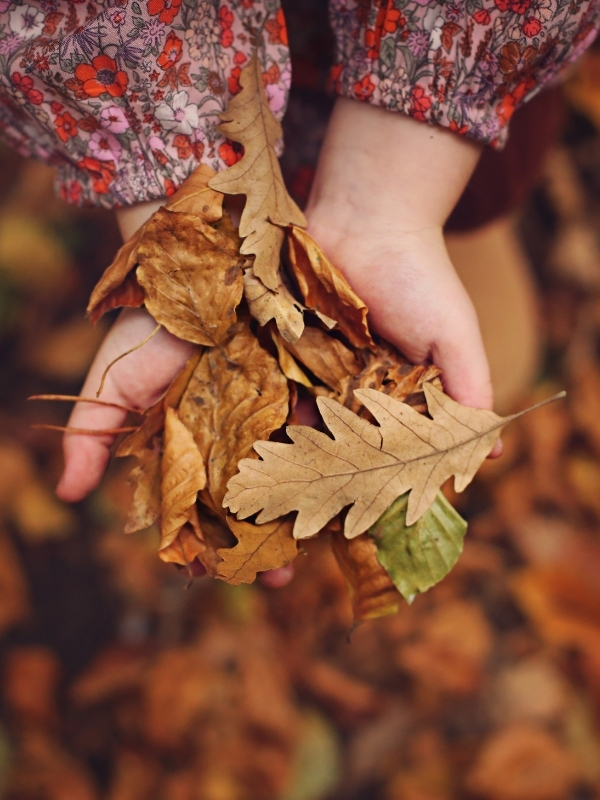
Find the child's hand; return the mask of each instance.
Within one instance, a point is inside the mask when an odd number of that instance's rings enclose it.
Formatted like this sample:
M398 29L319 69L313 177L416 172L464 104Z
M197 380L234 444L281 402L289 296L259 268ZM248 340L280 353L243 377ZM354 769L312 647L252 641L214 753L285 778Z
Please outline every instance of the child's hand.
M492 391L488 367L475 310L450 261L442 235L444 222L460 195L479 157L478 147L456 135L398 114L349 100L338 100L327 134L308 210L309 230L368 306L374 329L398 347L414 364L430 360L442 369L445 389L457 401L474 407L492 408Z
M116 363L108 372L100 399L143 410L158 400L178 372L182 369L194 350L194 346L175 337L162 328L145 345ZM66 433L63 443L65 468L57 488L58 497L69 502L81 500L99 484L110 456L110 448L116 437ZM94 398L106 367L118 356L143 341L157 327L154 320L144 309L125 309L103 342L85 381L80 396ZM76 404L68 423L70 427L98 430L118 428L125 420L126 412L110 407L85 403Z

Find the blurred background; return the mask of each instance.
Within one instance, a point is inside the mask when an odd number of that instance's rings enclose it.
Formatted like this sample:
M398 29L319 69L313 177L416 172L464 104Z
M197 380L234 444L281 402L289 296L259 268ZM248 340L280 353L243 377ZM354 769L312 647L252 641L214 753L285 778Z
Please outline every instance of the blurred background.
M470 524L464 554L448 579L393 617L352 627L352 613L344 581L326 544L308 542L289 587L274 592L257 585L233 587L205 578L193 581L157 559L158 531L122 534L131 491L125 478L132 464L114 463L100 489L86 501L68 508L52 495L61 467L60 434L32 428L32 423L65 424L69 409L58 403L27 403L31 393L76 393L109 321L94 328L83 317L87 296L120 244L111 214L75 209L54 198L51 171L0 148L0 797L6 800L515 800L592 800L600 796L600 52L592 50L562 86L517 113L509 152L487 156L451 221L450 249L473 294L503 271L511 277L480 312L503 410L522 407L565 388L568 398L524 418L506 431L504 457L486 464L466 494L452 498ZM330 101L320 88L319 57L327 48L318 40L310 63L296 55L294 93L286 125L288 148L284 161L289 185L300 202L306 198Z

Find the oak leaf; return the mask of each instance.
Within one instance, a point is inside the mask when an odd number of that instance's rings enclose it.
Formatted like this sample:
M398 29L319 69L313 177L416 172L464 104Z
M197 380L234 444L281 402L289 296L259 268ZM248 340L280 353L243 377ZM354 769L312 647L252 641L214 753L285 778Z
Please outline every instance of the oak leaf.
M222 560L218 567L217 576L234 585L254 582L258 573L287 566L297 555L297 544L292 534L293 522L290 518L278 519L263 525L254 525L245 521L239 521L232 517L227 517L227 523L238 541L235 547L216 551Z
M302 335L304 328L302 306L294 298L281 281L276 291L266 287L256 276L252 268L244 271L244 295L251 315L264 327L272 318L284 339L291 343L295 343Z
M204 462L191 433L181 421L173 408L167 408L166 412L164 434L164 450L162 460L162 520L159 553L174 542L183 526L190 521L192 509L195 505L198 492L204 488L207 480Z
M255 255L254 273L268 288L276 291L280 282L279 274L280 252L284 237L284 228L292 224L302 227L306 225L305 217L286 190L276 152L276 143L282 136L282 127L270 110L259 62L256 53L249 64L240 72L241 91L230 100L227 110L221 116L223 123L218 127L221 133L244 146L244 155L238 163L213 177L209 183L210 187L226 194L246 195L246 202L238 231L244 239L240 252L247 255Z
M439 491L430 508L412 525L406 525L406 515L408 495L404 494L395 501L368 531L374 540L379 561L405 599L410 603L418 593L424 592L444 578L455 564L462 551L467 524Z
M229 334L236 320L235 310L241 301L243 290L243 276L238 252L231 239L196 217L161 209L151 218L138 249L139 264L136 275L145 293L145 305L156 321L179 338L202 345L220 344Z
M318 245L306 231L293 225L288 231L290 262L306 305L323 315L336 321L338 328L351 344L358 348L375 347L367 322L367 308L365 304L352 289L343 275L327 258Z
M321 415L334 438L306 426L289 426L286 431L294 444L259 441L253 446L262 460L245 460L240 463L240 472L229 482L224 504L241 519L258 512L257 523L266 522L295 510L299 511L294 528L294 537L304 538L314 535L346 506L351 506L345 520L345 536L352 538L366 531L399 496L410 490L406 521L411 526L430 506L443 482L454 474L456 491L462 491L471 481L480 465L492 448L503 427L518 415L503 418L490 411L461 406L429 383L423 387L432 419L419 414L409 406L375 390L360 390L355 393L379 423L378 427L359 417L334 400L320 397L317 401Z
M331 534L332 551L349 587L355 623L390 615L397 613L401 600L400 595L390 577L378 559L377 554L377 544L367 533L349 540L343 534L341 529Z
M201 494L215 512L223 514L222 502L229 479L236 473L238 460L252 455L253 444L257 439L266 440L272 432L283 426L288 416L289 404L289 392L286 379L274 358L262 348L246 322L240 321L231 339L220 348L211 348L205 351L191 377L178 409L179 417L191 432L207 467L208 477L208 493Z
M148 224L146 222L119 250L113 261L105 271L92 293L87 310L92 322L96 322L107 311L120 306L142 306L143 295L135 277L132 273L138 262L138 248ZM197 215L207 222L215 222L221 219L223 195L208 187L208 182L216 173L208 165L201 164L173 195L165 202L164 209Z

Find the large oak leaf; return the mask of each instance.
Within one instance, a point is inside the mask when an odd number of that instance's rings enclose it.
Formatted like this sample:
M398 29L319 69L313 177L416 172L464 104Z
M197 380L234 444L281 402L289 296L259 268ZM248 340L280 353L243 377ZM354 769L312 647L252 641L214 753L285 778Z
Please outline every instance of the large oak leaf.
M145 231L138 249L139 265L137 269L137 278L145 293L145 305L156 321L180 338L197 344L212 345L221 343L229 334L236 320L235 310L241 301L243 290L243 276L239 254L231 239L196 217L160 209L152 218Z
M219 129L227 138L244 145L244 156L238 163L213 177L209 183L210 187L224 193L246 195L246 202L240 223L239 231L244 240L241 250L242 254L255 255L254 273L269 289L276 290L280 282L279 273L280 252L284 237L283 227L293 224L302 227L306 225L305 217L286 191L275 147L282 134L282 127L270 110L258 59L255 54L253 59L242 71L240 77L241 92L231 99Z
M443 482L454 474L456 491L461 491L469 484L505 425L518 415L503 418L490 411L461 406L429 383L423 386L432 420L379 391L362 389L355 393L380 425L376 426L329 398L319 398L317 402L322 416L333 437L304 426L289 426L286 431L294 443L256 442L255 449L262 459L240 462L240 472L229 482L224 504L241 519L258 512L257 523L266 522L295 510L299 511L294 528L295 538L304 538L315 534L346 506L350 506L345 522L345 536L352 538L366 531L399 496L410 490L406 522L410 526L429 508Z

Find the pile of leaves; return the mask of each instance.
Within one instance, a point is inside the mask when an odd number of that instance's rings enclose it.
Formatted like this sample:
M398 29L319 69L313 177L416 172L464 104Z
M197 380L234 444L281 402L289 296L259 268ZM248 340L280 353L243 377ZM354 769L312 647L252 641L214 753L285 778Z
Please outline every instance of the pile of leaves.
M211 575L234 584L253 581L258 573L288 565L297 554L297 541L327 530L331 534L334 551L354 593L357 620L396 612L401 594L409 601L438 582L455 563L461 551L466 525L438 490L453 474L458 492L468 485L507 421L491 412L464 408L443 394L436 367L411 366L389 343L375 339L368 327L367 308L305 230L306 219L286 191L274 147L282 132L268 105L257 57L240 73L241 90L224 114L220 131L245 148L241 161L218 175L201 165L177 193L123 246L93 292L88 311L96 321L105 311L120 306L144 306L160 326L199 348L160 402L146 412L144 422L121 444L117 455L138 458L132 477L136 489L126 531L132 533L161 520L160 558L188 567L197 558ZM315 397L325 431L297 425L299 406ZM223 208L224 194L246 195L238 232Z

